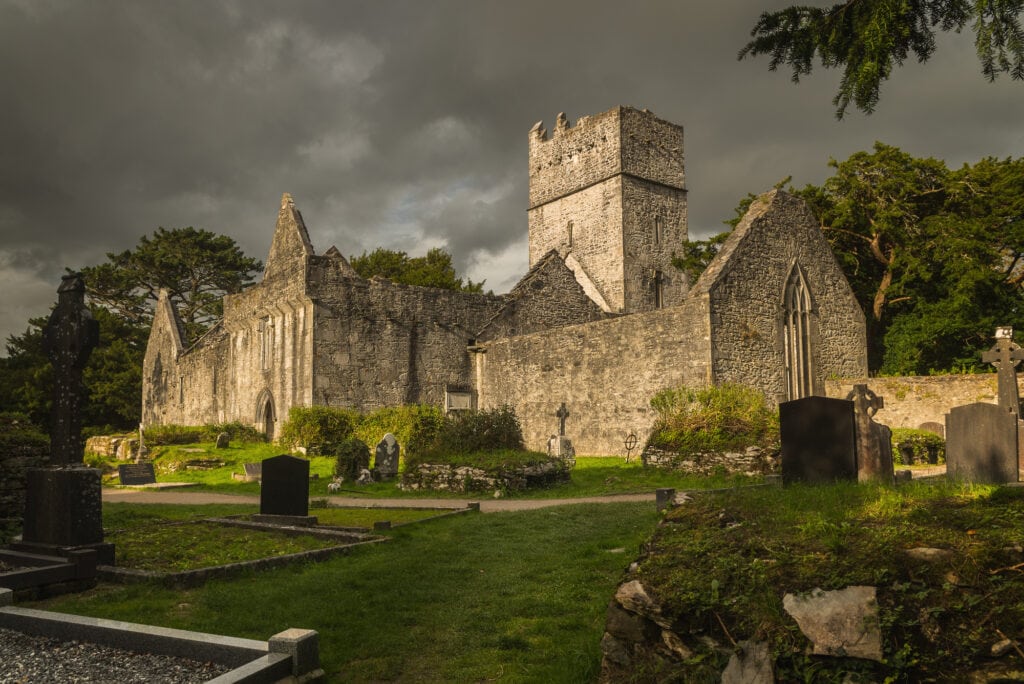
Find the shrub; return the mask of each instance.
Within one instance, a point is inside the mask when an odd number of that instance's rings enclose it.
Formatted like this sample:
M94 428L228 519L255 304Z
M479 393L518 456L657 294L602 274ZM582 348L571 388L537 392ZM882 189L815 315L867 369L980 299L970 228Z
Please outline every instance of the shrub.
M409 446L407 462L446 462L455 456L501 451L524 451L521 428L512 408L506 406L499 409L457 413L434 422L423 420L415 436L422 441ZM433 438L428 440L429 432L433 432Z
M279 443L287 448L302 447L310 451L328 454L333 454L332 445L337 445L352 436L354 426L359 421L359 414L353 410L318 406L310 407L291 407L288 419L282 428Z
M892 451L894 463L904 465L936 463L940 464L945 463L945 439L929 431L906 428L893 428L892 433Z
M437 441L442 428L446 422L446 418L439 408L435 411L423 411L416 414L413 418L406 450L407 461L411 458L417 457L425 454L431 450Z
M715 386L696 388L682 386L658 392L649 403L659 413L646 446L684 454L735 451L751 446L778 442L778 415L769 408L763 394L755 389L730 382Z
M248 443L258 443L267 441L266 436L263 432L252 426L236 421L231 422L208 424L203 427L204 437L202 441L216 441L217 436L222 433L228 433L230 441Z
M351 480L357 479L361 469L369 468L370 456L369 448L366 443L355 437L350 437L332 445L332 449L336 455L335 475Z
M428 432L431 440L436 433L435 429L444 415L440 407L431 405L404 405L402 406L381 408L361 417L354 429L353 434L373 448L387 432L394 434L403 451L408 452L410 443L415 443L414 434Z
M147 446L197 443L203 440L203 428L199 426L186 426L171 424L157 425L144 428L143 434Z
M0 416L0 448L6 453L18 448L47 449L49 445L49 439L37 426L32 423L27 415L13 412L2 412Z

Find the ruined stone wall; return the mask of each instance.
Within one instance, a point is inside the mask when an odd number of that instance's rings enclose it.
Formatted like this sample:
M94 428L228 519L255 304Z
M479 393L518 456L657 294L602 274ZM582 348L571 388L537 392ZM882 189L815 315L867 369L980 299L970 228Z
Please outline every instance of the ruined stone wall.
M573 273L553 250L533 268L505 297L505 303L476 336L479 341L526 334L568 325L600 320L606 317L602 310L589 298L576 280Z
M919 428L923 423L930 422L945 424L945 416L953 407L979 402L998 404L997 376L994 372L982 374L863 378L859 379L829 379L826 383L826 396L844 399L855 384L864 384L884 400L885 407L877 412L875 420L890 427ZM1024 375L1018 375L1018 385L1020 393L1024 397Z
M316 318L313 352L313 403L370 410L385 406L416 403L444 404L445 386L470 387L471 379L467 346L504 302L501 297L395 284L382 278L367 280L352 275L340 261L318 257L311 260L310 283Z
M677 307L492 341L484 345L486 352L475 354L476 382L481 408L496 408L506 403L513 407L522 425L527 448L545 451L548 438L558 430L558 420L554 414L563 401L567 405L566 435L571 438L578 454L623 454L625 437L635 431L642 446L656 417L648 402L658 390L684 383L701 385L708 381L711 352L706 298L696 297Z
M25 496L27 469L44 467L49 464L50 447L48 438L36 431L25 417L15 414L0 414L0 544L6 543L15 535L20 533L25 509Z
M817 224L804 202L779 190L759 197L694 289L708 292L710 298L715 382L738 382L761 389L770 400L785 400L786 391L784 349L782 335L782 301L786 282L795 264L803 270L811 294L814 314L811 338L815 394L823 394L825 378L867 374L865 320L851 290Z

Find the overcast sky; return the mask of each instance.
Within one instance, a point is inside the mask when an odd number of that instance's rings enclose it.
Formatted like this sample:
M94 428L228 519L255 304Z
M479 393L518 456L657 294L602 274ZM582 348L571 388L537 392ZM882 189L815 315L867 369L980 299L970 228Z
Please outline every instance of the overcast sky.
M303 214L318 254L335 245L347 256L382 246L418 255L437 245L452 252L460 272L498 292L507 291L526 270L527 133L538 119L550 130L559 111L574 120L621 104L644 108L684 126L691 237L716 233L745 193L764 191L788 175L797 186L824 181L829 158L843 159L879 140L956 166L988 156L1024 156L1024 84L1003 77L991 85L981 75L970 35L945 37L931 62L905 66L884 86L879 111L868 117L852 109L841 123L834 118L831 101L839 74L819 70L795 86L786 72L770 73L765 59L735 59L761 12L790 2L591 0L564 3L529 0L254 2L0 0L0 339L24 331L28 317L46 315L64 269L102 263L107 252L128 249L157 228L192 226L230 235L252 256L265 260L282 192L290 192Z

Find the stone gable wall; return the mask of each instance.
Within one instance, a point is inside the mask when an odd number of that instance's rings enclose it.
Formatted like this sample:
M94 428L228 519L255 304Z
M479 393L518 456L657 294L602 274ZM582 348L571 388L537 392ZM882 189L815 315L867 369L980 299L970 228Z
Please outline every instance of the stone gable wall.
M824 393L824 378L862 375L867 373L865 325L863 315L817 224L803 201L780 191L763 195L737 228L736 243L723 247L722 259L702 277L697 286L708 291L711 299L715 382L737 382L760 388L770 400L785 400L786 388L781 320L783 294L788 275L796 262L803 270L812 296L815 318L811 336L816 393Z
M606 315L585 293L570 270L556 253L550 252L506 297L506 303L477 336L478 340L487 340L526 334L574 324L604 319Z
M474 354L480 407L496 408L506 404L513 407L521 423L527 448L545 451L548 438L559 430L555 412L563 401L569 411L565 431L579 454L623 454L626 435L635 431L642 446L656 417L648 402L656 391L683 383L706 384L711 357L707 302L705 298L695 298L678 307L486 342L486 352Z
M312 356L313 362L312 401L317 404L352 407L368 411L384 406L414 403L443 404L446 385L468 387L472 382L467 346L505 301L502 297L394 284L382 278L367 280L352 276L331 259L315 258L311 261L311 295L315 303L315 330Z

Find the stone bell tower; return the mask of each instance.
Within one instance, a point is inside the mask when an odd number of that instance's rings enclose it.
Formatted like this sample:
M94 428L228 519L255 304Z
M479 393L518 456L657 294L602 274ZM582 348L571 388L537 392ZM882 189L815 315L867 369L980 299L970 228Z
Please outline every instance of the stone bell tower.
M620 106L594 116L581 118L571 127L563 114L559 114L550 138L539 121L529 133L529 243L531 267L550 250L558 251L586 291L605 311L616 313L635 313L680 303L688 288L683 275L671 265L672 253L679 253L687 238L686 205L682 127L660 119L647 111Z

